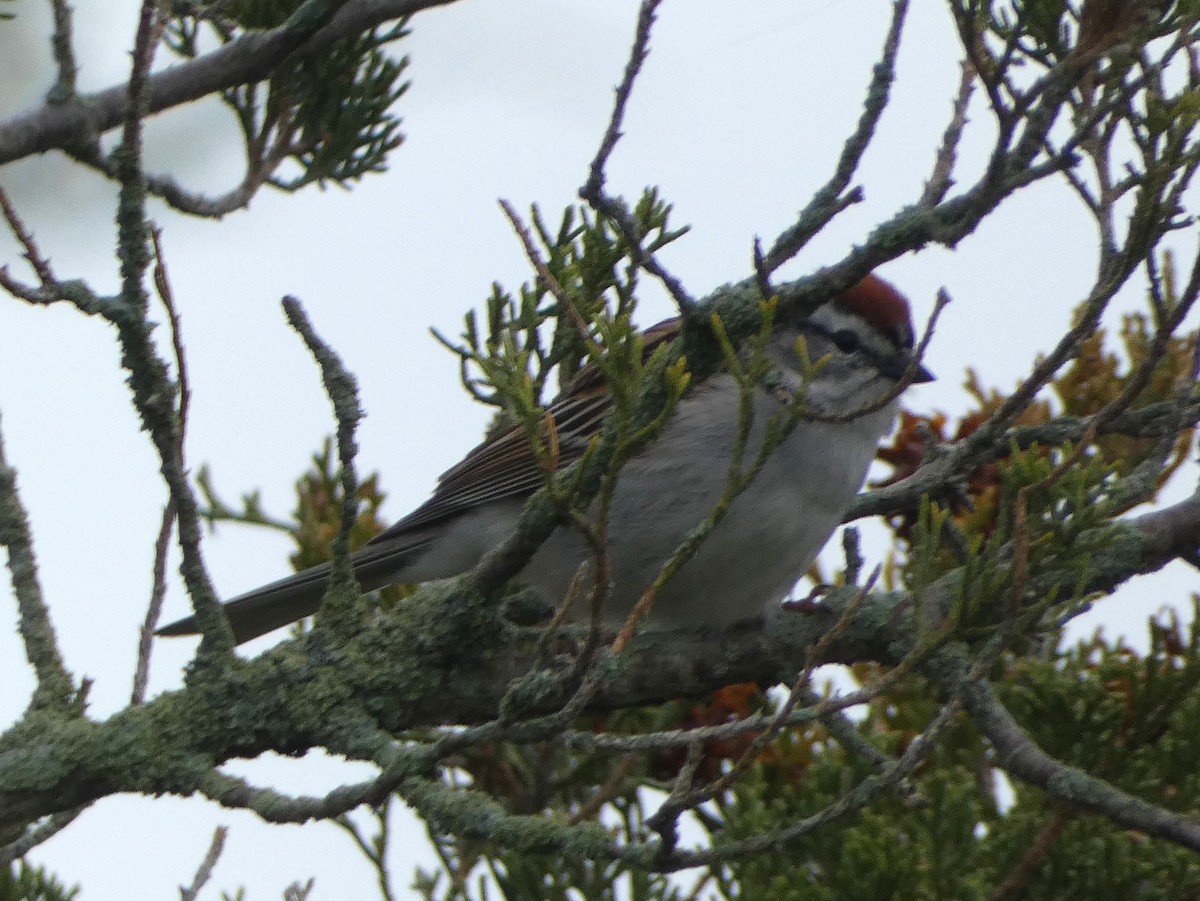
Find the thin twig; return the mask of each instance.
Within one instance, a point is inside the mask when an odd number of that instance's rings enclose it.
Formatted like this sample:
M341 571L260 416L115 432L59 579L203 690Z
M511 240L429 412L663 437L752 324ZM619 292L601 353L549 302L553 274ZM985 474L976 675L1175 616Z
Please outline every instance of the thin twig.
M705 757L704 746L699 742L693 742L687 746L685 759L674 780L670 794L651 817L647 821L647 825L662 837L662 854L665 856L675 849L678 838L678 814L686 808L697 806L689 801L694 794L693 785L696 774Z
M944 133L942 143L936 155L932 174L918 202L918 206L931 207L942 201L953 184L952 175L957 156L957 150L967 122L967 112L976 79L976 72L970 62L965 59L960 64L960 84L952 109L951 120Z
M933 751L961 706L959 702L951 700L945 703L927 727L885 771L862 780L837 800L816 813L775 831L700 851L676 851L664 865L663 869L680 869L746 858L780 847L864 807L913 772Z
M1126 411L1149 384L1156 369L1166 353L1171 338L1188 314L1200 295L1200 255L1198 255L1189 284L1166 319L1160 323L1145 357L1128 379L1120 392L1094 415L1073 450L1044 478L1019 488L1014 503L1013 549L1014 555L1013 575L1006 621L1011 623L1026 587L1030 555L1028 513L1029 496L1032 492L1049 489L1063 478L1090 450L1099 428ZM1183 386L1182 398L1189 396L1192 384Z
M73 48L72 10L67 0L51 0L54 22L54 29L51 41L53 52L57 65L57 79L48 96L49 103L60 104L74 97L76 88L76 78L78 70Z
M1056 806L1053 813L1037 834L1018 863L988 897L988 901L1014 901L1019 898L1031 879L1059 839L1067 826L1078 815L1069 805L1061 804Z
M570 678L584 679L585 673L594 663L602 625L603 604L610 590L611 566L607 533L607 502L602 488L598 514L594 523L589 523L574 509L568 511L570 519L593 551L594 571L589 605L591 626L588 638L578 656ZM525 250L527 258L564 313L568 316L590 359L602 367L606 351L592 334L592 329L582 316L571 298L551 271L539 252L527 227L511 203L502 199L498 202ZM570 609L578 585L574 578L545 634L552 634ZM547 466L545 470L546 488L553 489L552 478L558 466ZM538 435L530 433L529 438L536 453L539 448ZM552 427L546 431L552 440L556 440L556 434ZM553 426L553 419L547 410L547 425ZM611 482L612 475L607 475L607 481Z
M138 650L131 699L132 705L144 702L148 679L154 633L159 621L167 587L166 572L171 537L177 513L176 503L169 497L163 509L155 545L151 595L139 634ZM155 262L153 276L157 294L167 314L175 363L179 396L178 405L178 463L184 467L184 444L190 406L190 387L179 314L175 305L158 229L150 229Z
M591 357L596 360L603 356L604 350L592 335L591 330L568 294L551 271L539 252L528 227L509 201L501 198L498 203L522 245L528 260L534 268L542 282L558 303L559 309L569 317L580 339L586 346Z
M117 215L119 260L121 264L121 294L112 302L100 310L116 328L135 408L153 442L160 461L160 469L177 511L178 538L182 553L181 571L203 636L197 658L204 661L222 657L234 648L233 636L204 565L201 549L202 534L195 496L179 458L178 411L175 401L176 388L153 342L149 317L149 300L143 278L152 257L142 167L142 119L147 108L147 76L163 26L160 5L152 0L144 0L137 29L118 167L120 186Z
M992 444L974 448L970 455L960 455L961 441L943 455L900 482L860 494L852 503L842 521L849 522L869 516L890 514L912 509L922 495L942 489L948 482L982 464L1009 455L1013 446L1024 450L1034 445L1055 445L1078 441L1091 430L1092 417L1074 417L1062 416L1044 424L1014 428L999 434ZM1200 423L1200 399L1191 398L1185 402L1173 401L1159 402L1115 417L1095 430L1097 435L1122 435L1135 438L1156 438L1171 434L1178 428L1190 428ZM953 460L947 460L952 453L956 455Z
M880 573L878 566L867 582L846 605L837 622L807 652L804 666L792 685L787 698L770 720L765 730L753 739L734 763L712 782L695 790L690 787L690 780L686 791L676 788L648 821L649 825L665 837L674 834L674 823L684 810L695 807L727 790L758 756L770 741L779 735L792 712L806 692L813 669L819 664L832 641L844 634Z
M649 51L649 41L657 9L662 0L643 0L640 6L636 30L622 80L615 92L615 100L608 124L596 154L589 168L589 177L580 190L580 197L598 196L603 193L606 177L605 170L608 160L621 136L621 126L632 90Z
M389 795L380 806L371 810L379 826L379 833L375 839L368 841L346 814L335 818L334 822L349 834L356 845L375 870L377 882L384 901L394 901L395 897L391 888L386 858L390 836L389 815L393 796Z
M32 234L26 227L9 198L6 191L0 185L0 209L11 231L23 249L23 255L35 271L44 289L56 283L49 262L38 249Z
M315 885L315 878L311 878L305 883L293 882L284 890L283 897L284 901L307 901Z
M611 116L597 152L589 168L589 177L579 190L578 196L615 224L628 244L631 260L635 265L646 270L663 284L682 315L695 308L695 301L686 290L681 281L660 264L652 253L645 250L642 245L643 237L632 218L619 201L609 196L605 190L605 167L622 134L620 130L631 93L649 51L649 43L657 8L662 0L642 0L634 38L622 80L616 91Z
M89 804L67 811L54 814L36 825L29 828L18 838L6 845L0 847L0 867L7 867L14 861L24 857L35 848L56 835L76 820L91 805Z
M889 101L890 87L893 80L903 27L908 8L908 0L893 0L891 19L879 60L875 65L859 121L855 130L845 142L834 172L826 183L816 191L793 225L779 235L763 259L761 269L768 276L793 257L840 212L862 199L861 188L845 193L874 135L875 130Z
M180 901L196 901L202 888L210 881L213 871L221 856L228 833L228 826L217 826L214 830L213 836L208 849L198 868L190 886L180 888Z
M612 800L626 784L627 778L643 755L629 752L621 758L605 780L579 808L571 814L567 821L572 825L595 819L605 804Z
M894 763L894 759L876 747L860 733L854 721L840 711L829 711L820 716L820 721L831 736L848 751L865 759L882 772ZM905 778L896 783L896 790L908 808L914 808L924 805L927 801L909 779ZM823 706L823 699L810 690L804 693L801 699L806 708L819 708Z
M170 545L176 514L175 504L169 499L162 510L158 533L154 545L151 595L139 634L136 664L130 703L136 705L144 702L148 684L150 661L155 633L161 614L167 588L166 575Z

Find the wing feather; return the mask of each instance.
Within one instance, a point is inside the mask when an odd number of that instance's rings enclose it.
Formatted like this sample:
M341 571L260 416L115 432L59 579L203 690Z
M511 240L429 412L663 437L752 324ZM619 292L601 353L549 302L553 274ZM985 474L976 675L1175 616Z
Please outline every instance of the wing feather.
M531 495L544 485L544 472L523 430L513 428L490 437L467 454L463 460L441 475L433 497L374 538L371 543L391 541L408 532L458 514L473 507L501 499ZM590 364L580 372L571 385L546 408L553 419L559 445L558 468L564 468L578 461L600 430L611 405L611 398L598 367ZM679 332L679 319L670 319L652 326L643 333L643 353L647 357L659 346L675 338Z

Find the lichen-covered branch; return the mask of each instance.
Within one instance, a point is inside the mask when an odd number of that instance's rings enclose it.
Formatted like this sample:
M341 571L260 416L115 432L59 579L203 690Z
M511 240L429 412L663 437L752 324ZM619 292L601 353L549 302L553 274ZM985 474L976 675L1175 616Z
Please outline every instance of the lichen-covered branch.
M18 495L15 469L10 466L5 456L3 441L0 437L0 543L6 548L11 582L17 602L17 627L24 644L26 656L37 677L37 685L31 703L31 709L67 709L75 693L73 681L63 661L40 585L27 515Z
M325 50L339 40L360 35L374 27L434 7L446 5L457 0L347 0L326 21L319 18L290 21L266 32L250 33L210 53L150 75L146 81L146 113L152 115L246 83L261 80L286 59L293 59ZM90 95L75 96L61 102L47 103L0 121L0 164L57 149L63 150L88 145L123 122L130 107L125 85L118 85Z
M232 757L252 757L269 750L292 754L312 747L347 748L347 735L359 734L368 720L381 736L431 724L484 722L493 719L512 678L525 674L536 637L510 627L496 628L493 617L474 635L443 626L449 616L458 628L471 620L464 612L487 601L444 585L429 587L374 628L360 633L322 662L308 653L309 638L286 643L251 661L205 673L186 690L166 694L100 722L43 714L27 719L0 738L0 826L25 822L119 792L189 794L200 789L236 804L236 795L215 791L213 767ZM721 635L650 633L637 637L625 654L610 663L588 709L613 710L703 694L731 682L779 683L802 667L810 649L831 626L852 591L833 595L815 610L786 615L766 631L752 622ZM1105 559L1096 561L1086 589L1107 592L1136 574L1158 570L1184 549L1200 545L1200 499L1192 498L1171 509L1108 527ZM873 593L826 652L829 661L900 660L915 641L912 600L905 592ZM538 682L539 693L523 698L523 715L556 711L570 694L570 686L557 681L551 668ZM957 578L952 573L924 592L925 607L950 610ZM426 749L402 751L396 783L436 763ZM1043 593L1062 583L1075 589L1077 573L1041 574L1030 581ZM350 808L366 798L350 791L343 798Z

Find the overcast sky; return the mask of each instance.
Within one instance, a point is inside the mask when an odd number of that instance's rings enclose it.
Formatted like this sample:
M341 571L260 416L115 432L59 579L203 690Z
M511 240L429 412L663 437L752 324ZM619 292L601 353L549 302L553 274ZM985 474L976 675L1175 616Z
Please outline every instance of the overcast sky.
M407 139L387 171L349 190L310 188L295 197L267 192L221 222L190 220L154 204L183 326L194 393L187 448L189 466L209 465L228 498L260 488L267 508L283 517L293 506L292 484L333 424L317 372L278 309L284 293L301 297L316 327L356 373L368 417L359 431L361 472L382 471L391 519L425 499L437 476L478 440L488 414L458 387L457 360L432 341L429 325L451 336L496 281L513 290L529 277L527 262L495 202L537 203L550 220L573 200L603 130L633 32L635 0L464 0L418 16L400 50L411 55L411 89L398 105ZM666 0L610 173L610 189L632 198L653 183L675 207L675 224L694 228L662 256L695 296L749 275L753 236L769 243L824 180L857 116L891 6L882 0ZM36 310L0 297L0 413L6 446L34 525L41 576L71 673L93 678L90 713L101 718L125 705L132 676L136 638L149 590L152 546L164 497L151 447L131 411L112 330L64 306ZM960 386L965 366L975 366L986 384L1008 388L1061 331L1093 276L1094 229L1064 186L1044 183L1017 197L953 252L938 247L895 261L881 272L906 292L922 322L939 287L953 296L927 361L941 379L908 395L914 409L960 412L970 404ZM374 875L341 832L329 825L274 827L199 799L119 797L102 801L33 855L95 899L172 896L194 871L218 822L233 827L208 898L245 884L251 898L276 898L289 881L316 876L315 900L373 897ZM941 3L913 3L892 103L860 174L867 200L838 219L783 274L795 277L832 261L921 191L957 85L956 41ZM63 278L84 277L101 293L118 285L112 235L115 189L53 155L0 168L2 182ZM240 180L239 138L223 108L208 102L154 120L146 149L152 170L171 172L195 189L221 193ZM0 23L1 117L35 104L48 85L49 6L24 0L13 23ZM102 89L125 79L137 4L127 0L76 0L82 90ZM203 548L219 592L235 594L287 572L287 541L247 529L224 527ZM1103 623L1144 646L1144 616L1192 589L1186 571L1145 579L1074 626L1078 635ZM368 771L307 759L228 766L285 790L316 794ZM9 605L0 605L0 720L9 723L23 711L31 684ZM154 658L151 692L177 687L193 642L162 641ZM405 829L391 858L396 888L404 898L414 862L427 858L419 828L402 816ZM977 105L961 161L960 182L977 174L991 134L986 111ZM663 298L653 298L638 318L646 325L672 313ZM187 611L176 580L168 593L167 620ZM0 262L20 263L13 242L0 234Z

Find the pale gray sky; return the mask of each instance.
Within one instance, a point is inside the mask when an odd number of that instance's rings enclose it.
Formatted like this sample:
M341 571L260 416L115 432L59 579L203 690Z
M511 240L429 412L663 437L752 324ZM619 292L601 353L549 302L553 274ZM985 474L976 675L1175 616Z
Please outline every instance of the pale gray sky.
M424 499L438 474L477 441L489 411L471 403L458 386L457 362L428 336L428 325L456 335L464 310L481 303L494 279L513 289L530 276L521 249L495 204L500 196L523 208L536 201L551 220L573 199L605 125L633 30L636 0L465 0L418 16L402 49L412 55L412 88L399 105L408 139L386 172L353 189L259 195L251 209L217 222L192 221L154 205L183 322L194 392L187 453L192 468L208 462L227 496L260 487L268 508L285 515L293 506L292 484L331 427L330 413L309 355L283 322L277 301L288 292L302 298L317 328L357 374L368 417L359 432L362 471L381 470L392 518ZM631 197L655 183L693 232L662 255L695 296L749 274L752 237L774 238L826 177L859 108L891 7L882 0L666 0L610 173L610 188ZM149 588L152 544L164 495L151 450L130 409L111 329L64 307L42 310L0 298L0 411L7 448L34 524L41 574L71 671L94 678L90 712L100 718L120 708L129 694L136 636ZM1064 186L1046 183L1019 196L953 252L936 247L890 264L882 273L908 293L922 321L940 287L953 295L928 360L942 380L912 392L910 405L956 412L967 407L960 375L971 364L988 383L1007 388L1056 337L1092 277L1094 230ZM170 896L195 870L217 822L233 826L213 886L230 890L244 884L253 898L277 898L288 881L316 876L315 900L373 897L375 877L345 837L331 826L273 827L198 799L120 797L104 800L34 854L93 899ZM956 42L940 3L914 3L891 106L860 175L868 200L839 219L785 270L793 276L834 260L881 219L919 196L957 84ZM51 156L0 168L2 181L63 277L86 277L99 291L114 289L113 187ZM237 136L220 107L204 103L168 115L150 129L149 159L198 189L224 191L238 179ZM76 0L83 87L101 89L125 78L136 4L130 0ZM6 71L0 116L32 105L49 83L47 8L25 1L15 23L0 23L0 55ZM286 541L228 526L206 541L205 554L220 592L234 594L286 572ZM1105 622L1141 643L1145 614L1195 585L1183 571L1140 581L1135 590L1101 604L1080 630ZM315 794L366 772L307 759L228 767L287 790ZM12 633L13 606L0 604L0 719L8 724L25 706L30 678ZM157 648L151 691L176 687L193 644L175 640ZM961 162L963 182L977 173L990 133L986 111L977 105ZM394 843L393 872L400 897L425 849L406 834ZM167 619L186 611L182 590L172 583ZM646 325L671 313L661 298L639 316ZM0 234L0 261L17 262L12 240Z

